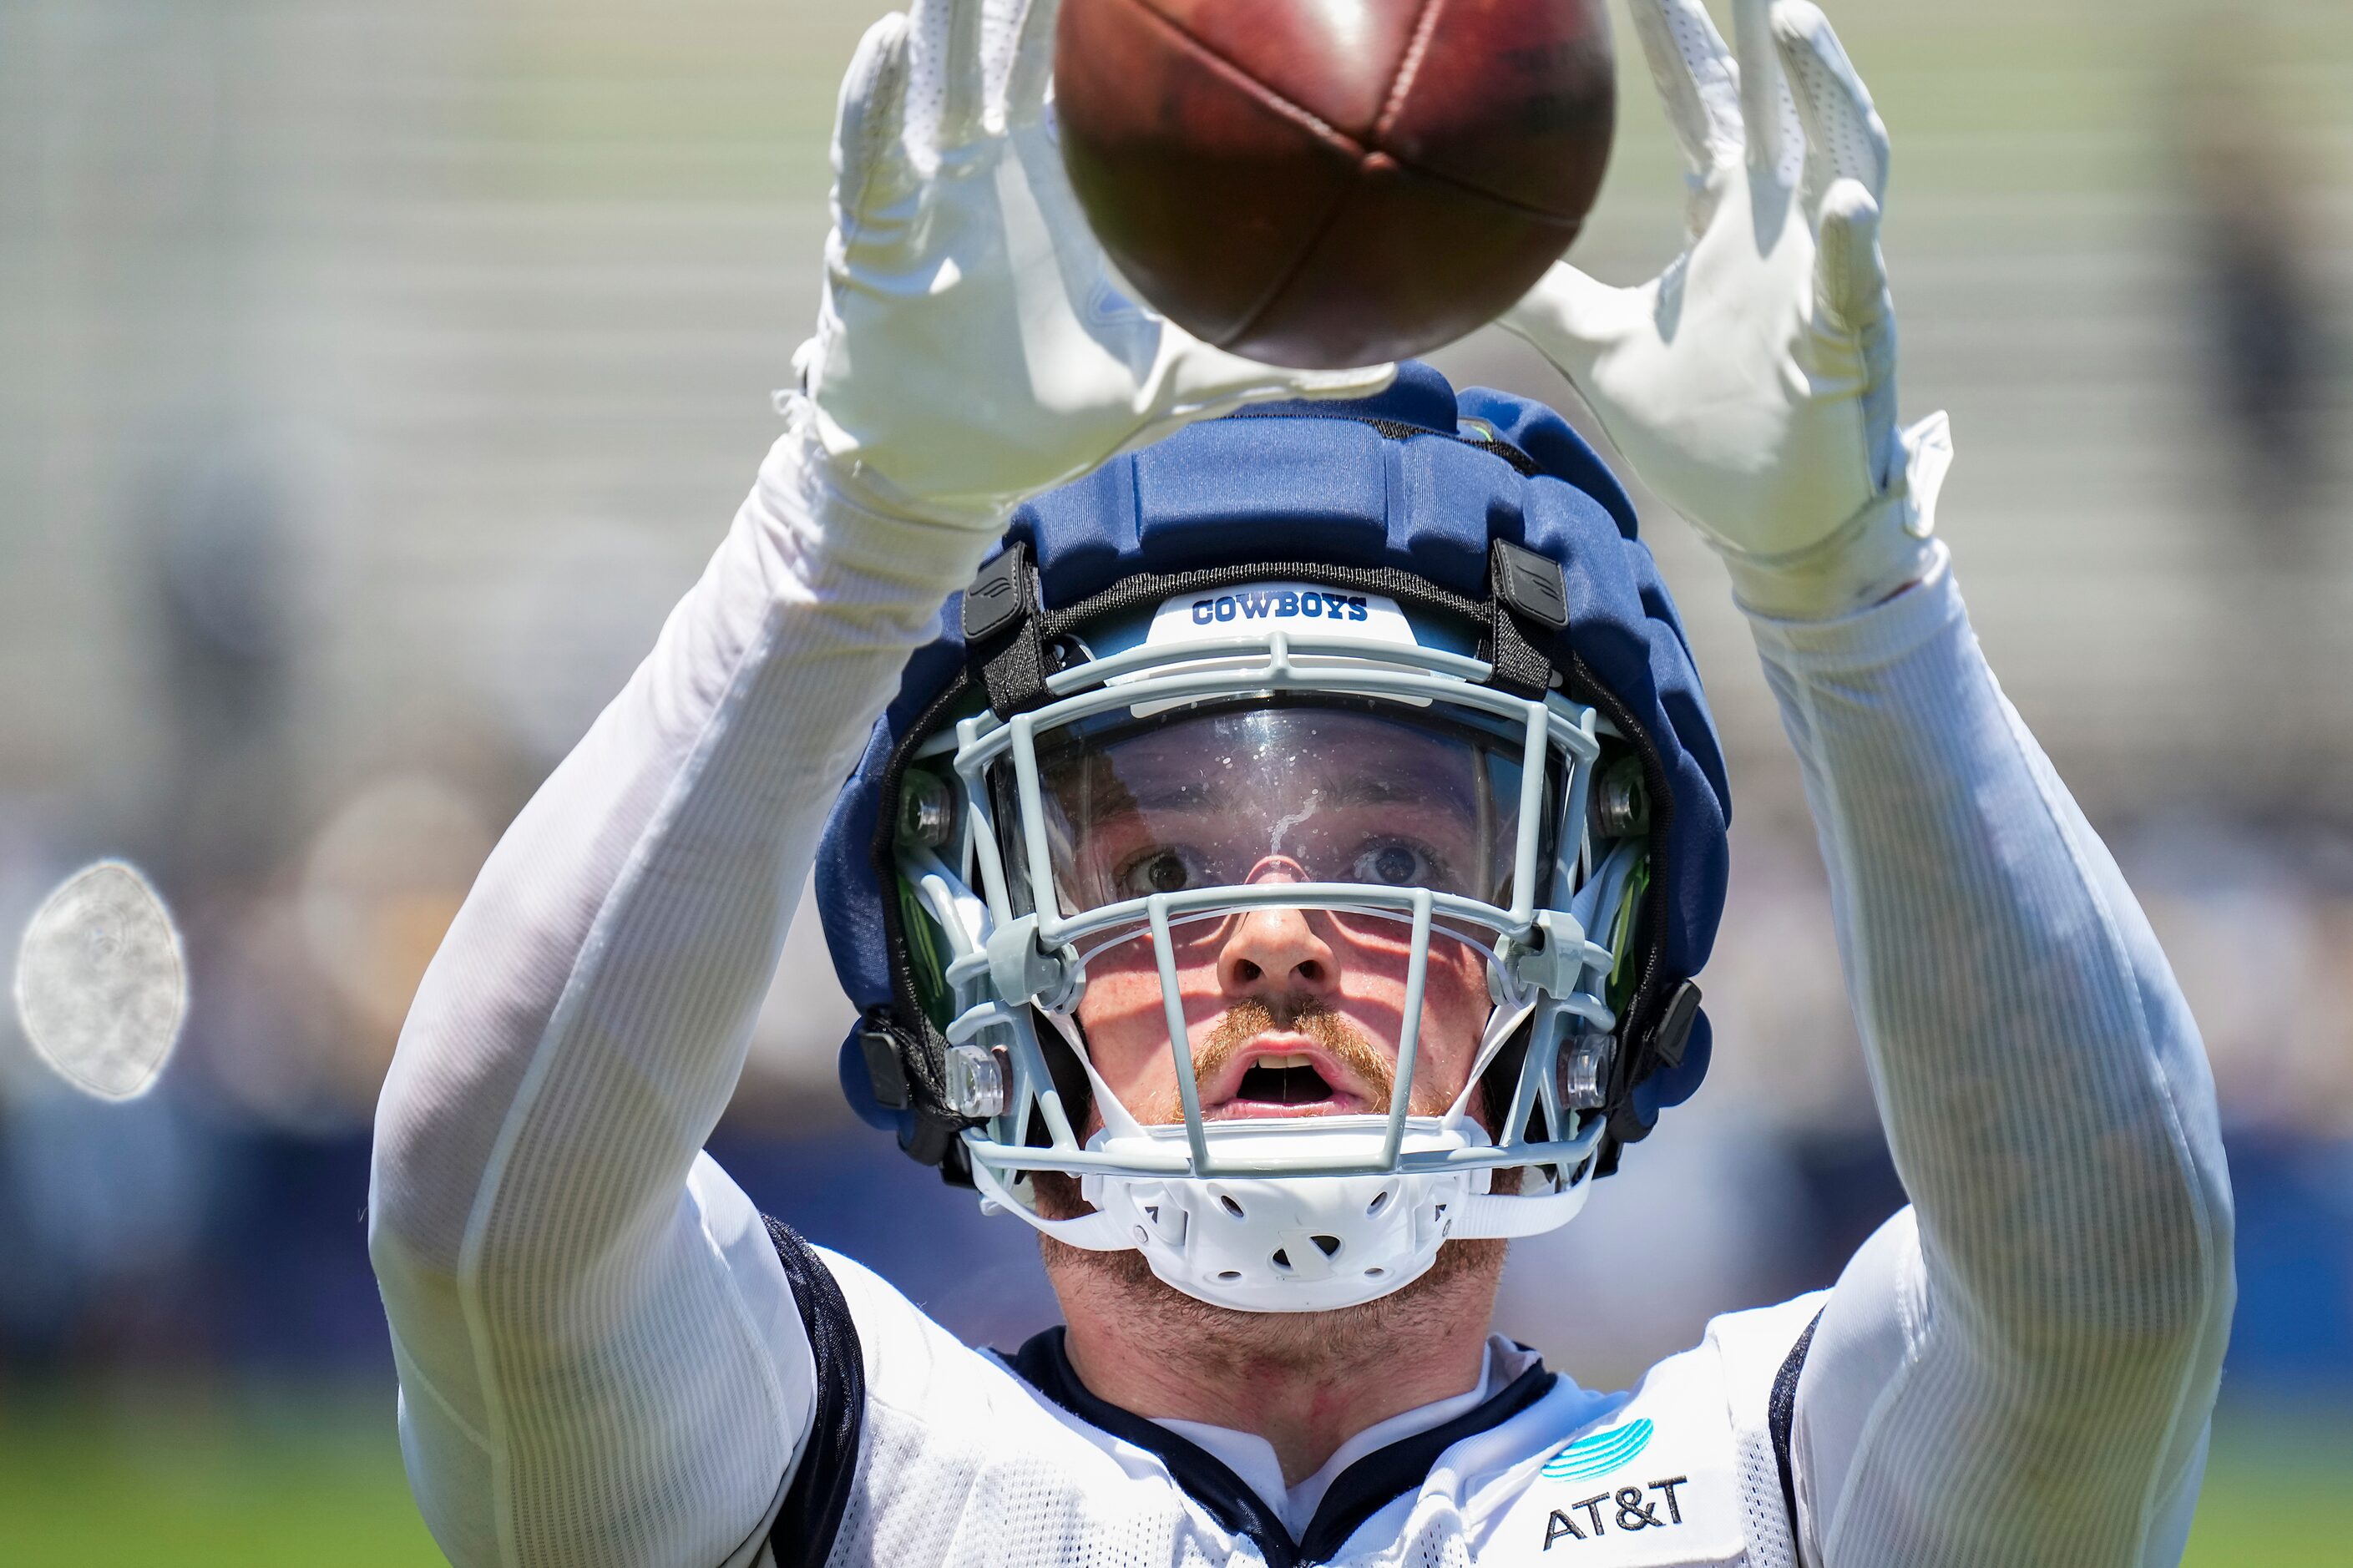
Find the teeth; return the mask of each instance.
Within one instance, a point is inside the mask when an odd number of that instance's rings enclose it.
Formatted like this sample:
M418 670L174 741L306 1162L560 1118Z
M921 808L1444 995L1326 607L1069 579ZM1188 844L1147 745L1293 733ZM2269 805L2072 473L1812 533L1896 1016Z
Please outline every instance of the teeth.
M1313 1065L1313 1058L1305 1053L1264 1056L1252 1060L1251 1067L1273 1069L1282 1069L1309 1067Z

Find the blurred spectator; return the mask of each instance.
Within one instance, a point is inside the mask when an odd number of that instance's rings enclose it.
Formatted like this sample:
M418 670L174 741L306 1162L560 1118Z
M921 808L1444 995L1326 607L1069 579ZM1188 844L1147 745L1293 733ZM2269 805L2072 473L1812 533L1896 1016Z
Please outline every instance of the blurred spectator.
M134 531L151 574L153 613L139 619L151 632L157 711L168 738L162 765L153 778L153 846L146 863L163 883L180 887L259 880L285 849L301 791L302 753L290 725L298 637L296 587L305 575L283 497L264 458L239 454L228 444L207 439L169 458L151 480Z
M1736 836L1732 873L1722 925L1703 979L1716 1039L1705 1093L1742 1105L1759 1129L1785 1135L1876 1136L1877 1116L1842 983L1827 878L1809 827L1799 823L1742 824Z
M2209 14L2186 32L2172 100L2199 284L2198 313L2213 411L2228 436L2240 534L2274 570L2303 570L2319 560L2332 519L2322 507L2329 453L2323 423L2335 355L2319 278L2318 195L2326 189L2312 147L2295 127L2280 80L2286 62L2260 10L2236 5Z
M2353 840L2341 830L2311 826L2264 830L2215 813L2171 815L2113 835L2114 847L2179 977L2214 1067L2227 1125L2233 1133L2301 1140L2353 1140Z

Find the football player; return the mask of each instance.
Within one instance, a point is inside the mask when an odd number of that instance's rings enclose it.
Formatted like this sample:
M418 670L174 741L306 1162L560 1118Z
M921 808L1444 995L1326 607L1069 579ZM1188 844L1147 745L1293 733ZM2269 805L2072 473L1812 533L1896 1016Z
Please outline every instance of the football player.
M1711 1041L1694 984L1722 907L1728 808L1722 759L1675 616L1617 482L1555 414L1410 366L1324 374L1274 371L1206 348L1119 295L1062 180L1047 103L1051 1L923 0L868 33L842 90L824 309L749 500L645 664L504 836L421 988L380 1107L370 1231L399 1365L404 1454L436 1540L463 1565L1402 1563L2156 1564L2179 1557L2232 1300L2230 1208L2209 1073L2179 994L2131 894L1985 666L1931 519L1949 446L1941 419L1897 425L1894 331L1878 242L1886 133L1820 11L1742 0L1728 49L1696 0L1635 0L1632 13L1689 168L1690 246L1654 284L1620 291L1559 266L1508 318L1584 395L1634 470L1724 555L1803 767L1879 1109L1910 1198L1824 1293L1724 1318L1625 1393L1592 1392L1487 1329L1506 1239L1560 1226L1702 1077ZM796 896L815 860L836 961L863 1015L844 1052L845 1087L908 1151L1039 1232L1067 1323L1007 1355L966 1349L859 1264L770 1225L701 1148L729 1097Z

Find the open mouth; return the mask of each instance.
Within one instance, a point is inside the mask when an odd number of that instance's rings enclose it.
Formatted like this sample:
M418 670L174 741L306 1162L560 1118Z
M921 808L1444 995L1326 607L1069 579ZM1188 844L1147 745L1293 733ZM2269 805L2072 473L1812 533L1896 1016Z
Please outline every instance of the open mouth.
M1235 1100L1287 1106L1318 1104L1333 1100L1335 1091L1304 1054L1262 1057L1250 1065L1238 1085Z

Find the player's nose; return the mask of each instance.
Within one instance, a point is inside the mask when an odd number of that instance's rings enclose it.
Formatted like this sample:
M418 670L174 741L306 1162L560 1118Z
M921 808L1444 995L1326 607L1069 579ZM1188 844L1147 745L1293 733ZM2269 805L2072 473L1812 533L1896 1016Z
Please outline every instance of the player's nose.
M1271 904L1245 910L1235 920L1219 955L1219 975L1222 991L1229 995L1324 994L1335 987L1339 980L1337 952L1319 932L1306 910ZM1271 856L1261 860L1246 880L1253 887L1308 880L1303 868L1287 857Z

